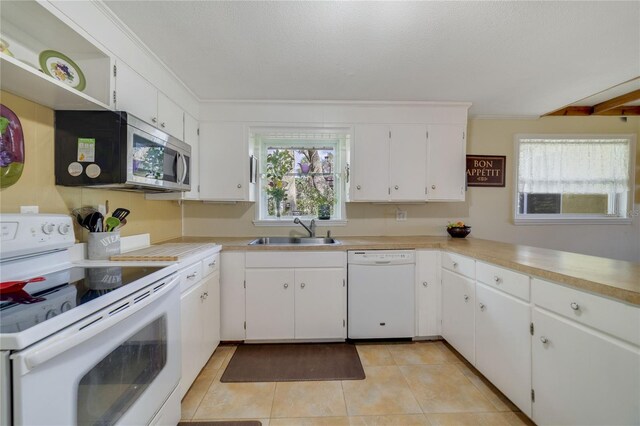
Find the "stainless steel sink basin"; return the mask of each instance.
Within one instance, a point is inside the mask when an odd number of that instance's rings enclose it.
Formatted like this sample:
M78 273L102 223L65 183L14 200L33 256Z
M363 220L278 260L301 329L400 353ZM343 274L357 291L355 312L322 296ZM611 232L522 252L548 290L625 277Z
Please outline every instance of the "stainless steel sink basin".
M337 245L341 244L339 241L332 238L316 237L304 237L300 238L292 237L261 237L249 243L249 245Z

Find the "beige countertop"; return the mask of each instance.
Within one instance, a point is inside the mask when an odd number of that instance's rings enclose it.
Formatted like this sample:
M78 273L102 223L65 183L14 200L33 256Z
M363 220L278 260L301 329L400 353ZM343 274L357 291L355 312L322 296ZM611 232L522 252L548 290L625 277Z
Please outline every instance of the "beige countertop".
M345 237L334 237L343 244L332 246L247 246L255 238L205 237L184 237L175 239L168 242L199 243L209 243L214 242L222 245L222 251L337 251L372 249L420 249L425 248L440 249L468 256L511 269L536 277L553 281L630 303L636 305L640 305L640 263L631 262L560 251L472 238L462 239L452 239L448 237L415 236Z

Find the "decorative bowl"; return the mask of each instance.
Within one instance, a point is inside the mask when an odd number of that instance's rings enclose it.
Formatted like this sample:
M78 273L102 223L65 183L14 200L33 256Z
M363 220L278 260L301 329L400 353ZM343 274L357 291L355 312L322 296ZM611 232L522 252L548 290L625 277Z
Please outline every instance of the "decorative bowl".
M451 227L447 228L447 231L452 238L465 238L471 231L471 227L469 226L465 226L463 227Z

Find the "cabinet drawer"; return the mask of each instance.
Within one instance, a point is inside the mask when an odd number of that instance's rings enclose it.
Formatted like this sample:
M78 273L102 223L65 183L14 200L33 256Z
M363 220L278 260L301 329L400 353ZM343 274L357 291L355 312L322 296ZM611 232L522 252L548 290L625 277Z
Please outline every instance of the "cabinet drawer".
M561 285L538 279L532 279L532 300L536 305L578 322L619 338L636 345L640 346L640 308L615 301Z
M219 253L215 253L204 258L202 262L203 274L205 277L219 270Z
M327 252L301 251L270 251L268 252L246 252L246 268L283 268L324 267L346 267L347 253L343 251Z
M529 276L510 270L490 264L478 261L476 264L476 275L477 281L489 286L500 290L526 301L530 301L530 282Z
M442 260L442 267L449 270L460 274L469 278L475 279L475 260L467 257L455 254L443 252L441 260Z
M179 271L180 283L180 288L181 292L183 292L190 288L190 287L202 279L202 263L203 262L199 261Z

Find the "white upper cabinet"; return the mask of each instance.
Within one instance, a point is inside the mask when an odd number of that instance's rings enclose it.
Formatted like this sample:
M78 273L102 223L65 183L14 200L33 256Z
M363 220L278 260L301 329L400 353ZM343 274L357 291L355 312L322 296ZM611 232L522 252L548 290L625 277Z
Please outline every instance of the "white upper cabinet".
M201 123L200 128L199 164L200 176L200 199L205 200L253 201L253 185L249 181L249 145L244 125L240 123Z
M424 162L427 151L427 142L426 137L427 125L393 125L391 129L390 172L390 201L420 201L425 199L424 183L426 178L426 173Z
M466 130L464 125L449 125L436 124L428 126L427 161L426 171L427 175L426 186L427 193L426 197L427 201L464 201L465 197L466 167Z
M354 145L351 168L351 201L424 201L425 197L424 193L426 145L426 125L379 125L355 125Z
M0 16L0 27L2 31L2 38L8 46L8 50L12 54L0 53L0 88L7 91L53 109L62 110L85 110L108 109L112 107L113 76L112 72L113 58L110 53L83 35L83 31L49 2L20 1L18 2L2 2L2 12ZM46 62L44 66L40 65L40 54ZM55 64L65 65L54 70Z
M128 66L122 62L118 62L116 76L116 106L117 110L128 112L140 119L153 125L157 125L158 97L158 91L153 85Z
M116 76L116 108L121 111L125 111L181 140L184 140L184 113L182 109L143 77L122 62L118 62Z
M356 125L354 132L354 147L352 152L350 201L382 201L388 199L389 165L389 151L390 147L389 126L383 125Z

